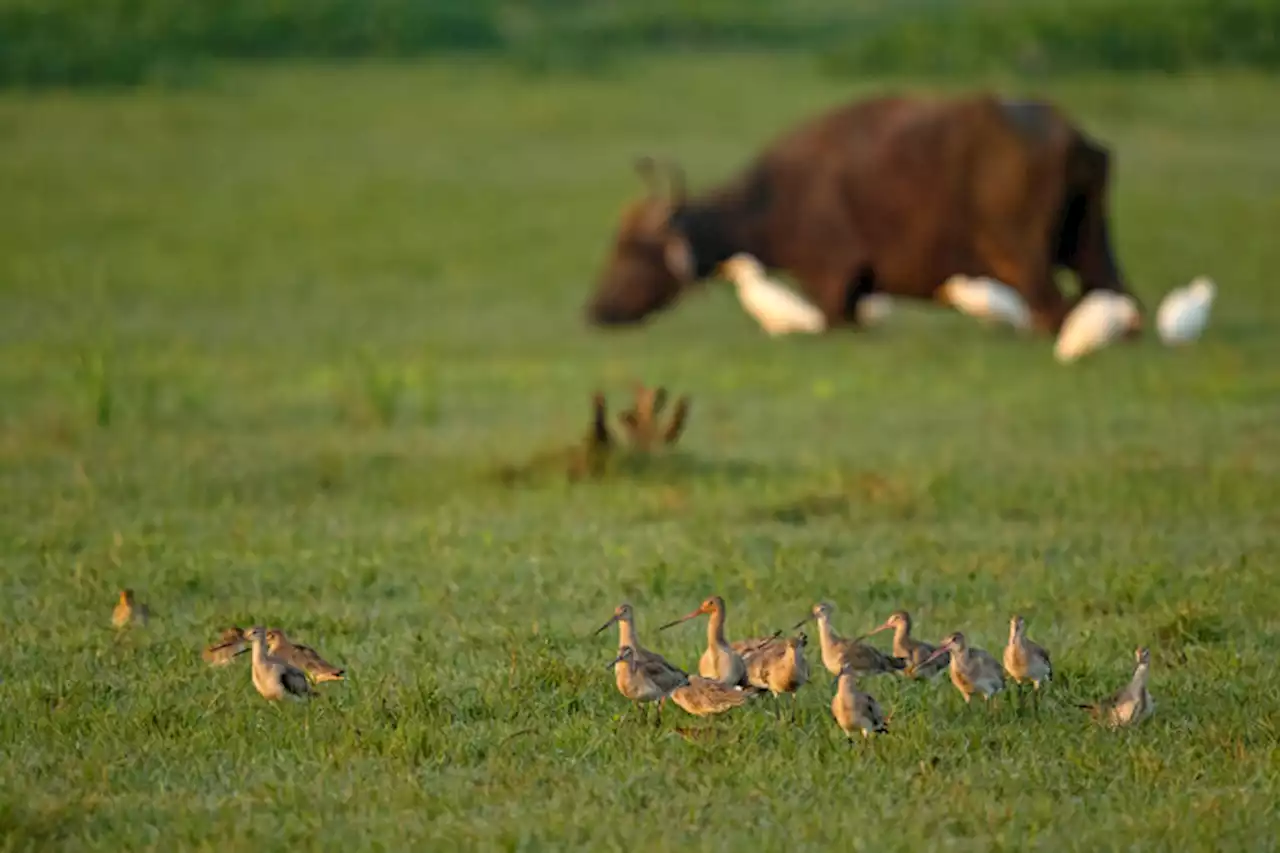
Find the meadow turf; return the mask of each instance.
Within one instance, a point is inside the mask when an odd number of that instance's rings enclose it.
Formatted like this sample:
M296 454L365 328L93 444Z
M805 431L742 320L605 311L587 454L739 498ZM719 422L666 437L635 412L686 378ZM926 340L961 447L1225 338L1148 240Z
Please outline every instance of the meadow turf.
M615 69L602 79L531 78L488 64L230 69L195 91L0 96L0 619L0 849L412 849L1273 850L1280 841L1280 638L1280 298L1280 83L1264 76L1124 77L999 86L1003 92L1050 94L1115 150L1114 238L1127 277L1147 305L1202 271L1222 290L1205 340L1178 352L1146 339L1061 368L1045 339L1027 340L933 308L905 308L877 332L771 342L717 285L640 330L612 334L587 329L580 314L622 205L641 189L629 163L640 153L679 156L696 186L725 175L796 118L888 83L827 79L799 59L672 58ZM662 733L635 722L605 669L617 634L590 635L623 599L636 606L641 641L692 668L703 643L702 622L655 632L714 592L728 599L731 638L788 628L819 598L835 602L837 628L855 635L905 606L929 640L958 628L998 655L1013 611L1054 655L1058 676L1037 719L1010 706L966 709L949 683L866 682L891 716L892 734L870 744L845 744L828 715L832 684L815 654L796 725L773 718L770 699L718 719L696 720L669 706ZM678 455L638 478L568 485L555 476L504 486L492 471L580 435L597 386L621 403L636 378L694 395L693 417ZM212 671L197 650L226 623L281 625L349 670L312 705L272 707L253 692L246 663ZM1122 685L1139 642L1152 646L1155 718L1131 732L1102 732L1070 704ZM109 610L124 585L153 607L153 625L115 637Z

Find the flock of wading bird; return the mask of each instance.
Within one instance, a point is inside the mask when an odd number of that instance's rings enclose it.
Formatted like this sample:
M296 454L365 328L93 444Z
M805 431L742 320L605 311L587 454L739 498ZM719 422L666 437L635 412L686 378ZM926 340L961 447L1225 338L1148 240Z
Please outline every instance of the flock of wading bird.
M268 701L277 701L287 697L304 698L315 694L313 684L345 680L345 670L331 665L311 647L292 642L281 629L258 626L247 629L231 626L222 630L218 639L202 651L202 658L212 666L226 666L242 653L251 652L251 680L256 690ZM119 630L133 625L146 625L150 619L150 607L138 602L132 589L123 589L113 612L112 623Z
M707 648L699 659L698 674L693 676L638 643L632 605L623 602L595 635L617 623L619 631L618 655L607 665L614 670L618 692L638 705L657 703L656 723L661 724L661 709L667 698L692 715L703 717L727 712L768 691L776 698L789 693L795 720L795 693L809 681L809 666L804 655L808 637L800 628L810 621L817 621L822 664L837 680L831 710L835 721L850 739L858 730L866 737L888 731L887 719L877 699L859 687L859 679L885 674L898 674L911 679L929 680L948 669L951 681L968 705L976 694L987 701L1006 689L1006 676L1014 681L1016 696L1030 683L1037 710L1041 689L1052 681L1053 668L1049 652L1028 638L1023 617L1011 617L1007 644L1000 663L987 651L969 644L963 632L953 632L936 646L913 637L909 612L895 610L881 626L850 640L837 634L831 624L832 604L819 602L793 629L797 635L783 638L782 633L730 643L725 638L726 605L720 596L710 596L693 612L659 627L662 631L703 615L708 615ZM256 690L268 701L309 698L319 683L345 680L345 670L331 665L313 648L292 642L281 629L256 626L245 630L231 625L201 655L211 666L226 666L242 653L251 652L251 680ZM1147 687L1150 663L1149 650L1140 646L1135 653L1137 667L1128 683L1104 699L1076 706L1090 711L1094 718L1113 728L1138 723L1151 714L1155 706ZM150 607L137 601L132 589L124 589L111 618L116 629L149 623ZM891 654L862 641L885 630L894 631Z
M999 662L987 651L969 644L963 632L953 632L936 646L913 637L909 612L897 610L878 628L850 640L837 634L831 624L832 604L816 603L808 616L793 627L797 635L783 638L781 630L770 636L729 642L725 638L726 606L721 596L710 596L694 612L659 627L662 631L702 615L708 615L707 648L700 658L697 676L688 673L638 643L632 605L623 602L596 635L617 624L619 632L618 655L607 665L614 670L618 692L636 704L657 703L656 724L660 724L662 707L667 698L692 715L709 716L739 708L767 690L776 700L789 693L795 719L795 693L809 681L809 667L804 655L808 637L800 629L811 620L817 622L822 664L837 680L830 712L848 738L860 731L865 738L888 731L887 720L877 699L859 687L859 680L882 674L895 674L918 680L929 680L948 669L951 681L968 704L976 694L988 701L1006 688L1006 676L1015 682L1015 696L1029 683L1037 710L1042 689L1052 681L1053 668L1049 652L1028 638L1024 619L1016 614L1010 620L1008 643ZM1141 646L1135 651L1136 667L1129 683L1107 697L1092 703L1075 705L1090 711L1094 718L1113 728L1138 723L1150 715L1155 707L1147 686L1150 663L1149 651ZM863 642L868 636L887 630L894 631L891 655Z

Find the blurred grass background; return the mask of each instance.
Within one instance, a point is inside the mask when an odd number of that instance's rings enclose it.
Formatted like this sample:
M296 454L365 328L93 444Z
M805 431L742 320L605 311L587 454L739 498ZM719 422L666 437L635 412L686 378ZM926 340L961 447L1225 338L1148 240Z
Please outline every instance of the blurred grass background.
M1280 63L1280 0L849 0L525 0L7 0L0 0L0 84L32 86L134 84L150 80L177 83L199 80L210 62L229 59L414 57L464 54L498 56L527 70L597 70L639 53L688 50L801 50L836 75L1008 72L1040 75L1084 70L1173 71L1226 67L1275 69Z

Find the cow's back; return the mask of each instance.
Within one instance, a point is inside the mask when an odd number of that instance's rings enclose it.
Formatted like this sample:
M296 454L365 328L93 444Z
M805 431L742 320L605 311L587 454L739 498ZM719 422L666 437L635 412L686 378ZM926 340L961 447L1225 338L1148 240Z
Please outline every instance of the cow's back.
M759 167L771 177L774 230L783 237L782 253L806 258L822 251L815 241L834 239L838 231L861 246L882 290L909 295L927 295L957 267L985 273L975 247L989 238L988 231L1036 217L1055 205L1049 197L1059 192L1063 154L1071 137L1071 128L1051 106L1034 102L1007 102L988 96L942 99L888 96L843 105L813 119L774 142L759 158Z

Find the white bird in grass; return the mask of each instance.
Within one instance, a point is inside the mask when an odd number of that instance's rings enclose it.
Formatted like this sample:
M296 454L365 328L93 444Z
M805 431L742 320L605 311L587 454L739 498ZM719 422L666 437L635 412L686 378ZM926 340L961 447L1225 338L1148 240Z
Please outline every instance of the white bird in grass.
M1094 290L1085 296L1065 319L1060 329L1055 346L1055 358L1062 363L1072 362L1105 346L1139 324L1139 312L1135 301L1128 295L1106 290Z
M739 252L721 265L721 273L735 285L739 300L745 310L754 317L767 334L773 336L795 332L818 333L826 329L826 320L821 311L791 291L766 276L764 268L754 256Z
M1208 277L1200 276L1184 287L1175 289L1168 294L1159 306L1157 313L1157 330L1162 341L1168 345L1187 344L1198 338L1207 324L1211 308L1216 295L1216 283Z
M1026 303L1017 291L1002 283L990 278L975 278L962 275L954 275L939 288L939 295L943 302L966 314L988 322L1000 322L1008 324L1021 331L1029 330L1031 326L1031 316Z

